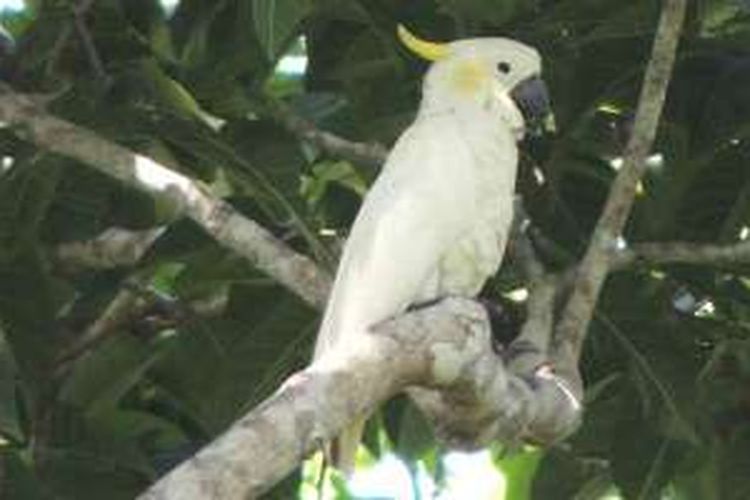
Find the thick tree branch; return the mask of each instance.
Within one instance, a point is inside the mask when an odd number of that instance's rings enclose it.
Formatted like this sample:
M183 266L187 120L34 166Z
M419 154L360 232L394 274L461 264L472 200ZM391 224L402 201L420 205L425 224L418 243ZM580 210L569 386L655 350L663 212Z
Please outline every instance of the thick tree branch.
M646 157L651 151L673 67L686 7L686 0L664 0L662 13L657 30L651 58L647 67L635 117L634 130L625 151L623 165L616 178L585 255L578 269L576 283L556 330L556 358L568 365L579 359L584 339L600 292L609 269L609 258L619 236L623 230L632 206L638 182L644 169Z
M449 298L436 306L418 310L377 326L371 334L343 355L333 352L289 380L277 393L237 422L223 435L191 459L176 468L140 497L144 500L188 499L223 500L255 498L285 476L304 458L338 433L355 416L368 413L389 396L415 385L430 388L421 390L441 405L434 411L429 405L423 406L429 419L436 420L438 435L453 447L474 448L498 439L517 441L523 439L547 443L564 437L576 425L579 407L570 397L562 381L544 370L525 379L509 373L502 362L491 350L489 325L484 310L473 301ZM454 409L447 419L443 411L444 405Z
M232 206L209 193L208 189L187 176L167 168L151 159L101 138L90 131L50 115L26 97L3 88L0 97L0 121L15 128L18 135L52 152L72 158L124 183L174 204L221 244L247 258L258 268L314 306L322 308L330 283L330 277L325 274L307 257L297 253L274 237L269 231L236 211Z

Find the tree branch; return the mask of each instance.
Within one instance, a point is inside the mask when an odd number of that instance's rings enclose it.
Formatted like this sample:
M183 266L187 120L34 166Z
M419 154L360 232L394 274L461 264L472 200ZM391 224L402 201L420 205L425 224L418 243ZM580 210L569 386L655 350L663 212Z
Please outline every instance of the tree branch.
M91 33L86 24L85 17L86 13L93 3L93 0L83 0L78 4L72 6L73 24L77 32L85 52L96 78L105 84L109 84L110 80L98 51L96 47Z
M514 259L522 270L526 278L530 281L540 277L545 274L544 266L538 256L529 234L529 230L533 227L530 216L528 214L520 197L516 197L514 201L514 215L507 249L508 255Z
M618 236L622 233L633 203L638 182L644 169L646 157L651 151L674 63L675 56L686 8L686 0L664 0L662 13L657 30L651 58L647 67L635 117L634 130L625 151L623 165L615 180L586 252L579 267L575 285L556 330L555 358L567 365L578 360L590 320L609 268L609 257L616 244Z
M517 441L523 439L546 443L563 438L576 425L579 409L559 379L542 370L527 380L509 373L502 362L490 349L490 331L485 311L474 302L464 299L448 299L435 306L418 310L377 326L372 333L355 346L347 346L345 355L333 352L286 382L278 392L238 421L221 437L161 479L139 498L145 500L188 499L193 498L231 500L257 497L286 475L303 459L333 437L356 416L369 413L384 400L407 387L417 385L434 400L443 404L438 407L422 406L429 419L437 421L437 434L452 447L474 448L498 439ZM443 413L444 405L453 408L449 416Z
M75 270L79 268L94 269L109 269L117 267L127 267L135 265L152 244L164 230L164 226L151 229L138 231L134 231L121 228L111 228L107 229L93 239L82 241L74 241L61 244L54 250L54 259L64 267Z
M62 27L54 43L48 56L45 66L45 73L50 76L54 71L61 54L65 49L75 29L77 29L77 23L79 19L82 19L93 4L95 0L84 0L76 5L73 5L71 11L72 19Z
M643 262L651 264L673 264L677 263L690 264L725 265L750 262L750 239L733 244L724 245L708 244L700 244L683 242L643 243L636 244L631 247L615 252L610 261L611 269L623 269Z
M300 139L311 143L330 155L374 166L380 166L385 160L389 150L379 143L363 143L350 141L329 132L323 131L316 127L314 123L296 114L283 103L269 98L264 103L270 114L292 133Z
M50 115L25 96L14 92L3 85L0 89L0 121L15 128L17 135L49 151L75 159L115 179L173 204L183 213L197 223L219 243L247 258L256 266L307 302L319 308L324 304L330 284L330 277L325 274L307 257L295 252L277 239L266 229L236 211L232 206L209 193L208 189L187 176L165 167L151 159L108 141L85 129Z
M54 372L57 378L64 377L74 362L108 338L118 333L128 331L142 335L154 335L163 329L180 327L189 323L220 315L226 308L229 294L221 293L187 302L163 295L148 285L153 275L149 272L130 277L104 310L102 314L88 326L84 332L63 349L54 361Z
M90 324L87 329L60 353L55 360L55 375L59 378L66 374L68 369L74 361L104 340L135 320L146 312L152 304L146 300L137 292L136 287L147 282L151 277L151 273L133 277L130 284L122 288L109 303L100 316Z

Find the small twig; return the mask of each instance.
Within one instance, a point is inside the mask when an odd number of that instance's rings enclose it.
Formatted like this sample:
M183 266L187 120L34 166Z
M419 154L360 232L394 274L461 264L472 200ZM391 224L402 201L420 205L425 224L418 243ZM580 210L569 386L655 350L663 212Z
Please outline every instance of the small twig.
M652 55L647 68L635 118L634 130L624 154L624 162L613 184L608 198L593 234L586 253L579 267L574 288L556 330L556 358L565 359L564 364L569 365L578 361L586 333L600 292L609 269L609 257L616 246L616 240L623 230L634 200L637 184L642 174L647 156L651 151L673 67L686 7L686 0L665 0L661 17L655 38Z
M54 371L57 378L64 376L73 363L107 339L119 332L145 330L155 333L166 328L173 328L218 315L223 312L227 304L227 294L221 294L184 303L171 297L165 296L147 285L151 277L151 273L141 273L128 279L101 315L55 359Z
M700 244L684 242L644 243L635 244L631 247L615 252L610 261L611 268L615 270L631 267L642 262L650 264L707 264L715 266L750 263L750 239L733 244L722 245L710 244Z
M66 47L76 27L77 19L85 14L93 4L95 0L82 0L80 4L73 7L73 18L63 26L49 53L45 67L45 74L50 75L54 72L55 66L59 59L61 54Z
M80 4L72 6L73 24L80 39L88 60L97 78L106 85L110 83L110 78L105 69L101 58L99 54L85 20L86 13L93 3L94 0L82 0Z
M132 322L134 318L139 317L151 305L144 301L131 285L123 287L115 296L102 313L84 332L55 359L54 370L56 377L61 377L66 373L73 362L118 331L124 326ZM146 284L150 278L151 274L142 274L130 278L131 283Z
M716 267L738 265L750 263L750 240L725 245L692 243L688 242L654 242L638 243L624 249L614 249L609 256L609 272L614 272L628 270L642 266L652 266L676 264L706 265ZM555 277L560 295L570 294L576 280L578 267L574 265L558 273Z
M119 228L109 228L91 240L69 242L59 245L54 252L54 257L64 268L75 270L79 268L94 269L110 269L116 267L128 267L136 264L164 230L164 226L152 229L139 231L135 231Z
M286 128L300 139L311 143L330 155L374 166L380 166L385 160L389 150L379 143L365 143L350 141L340 137L332 133L320 130L314 123L296 114L283 103L267 97L264 103L269 113Z
M62 53L66 46L73 32L73 23L71 22L62 27L50 51L45 64L45 69L44 71L47 76L54 74L56 65L60 58Z

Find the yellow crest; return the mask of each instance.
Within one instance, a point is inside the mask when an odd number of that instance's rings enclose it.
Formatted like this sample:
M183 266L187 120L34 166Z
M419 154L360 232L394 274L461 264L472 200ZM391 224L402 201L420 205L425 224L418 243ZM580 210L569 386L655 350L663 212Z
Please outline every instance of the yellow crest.
M404 26L399 23L397 30L398 36L402 43L415 54L429 61L436 61L442 59L447 56L449 52L449 48L447 43L440 43L423 40L414 35Z

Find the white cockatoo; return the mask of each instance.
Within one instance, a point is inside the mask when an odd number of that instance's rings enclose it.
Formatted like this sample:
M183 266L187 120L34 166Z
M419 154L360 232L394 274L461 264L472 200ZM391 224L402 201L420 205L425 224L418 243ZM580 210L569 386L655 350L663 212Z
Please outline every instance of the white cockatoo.
M467 39L444 44L421 40L399 25L399 38L411 51L432 62L423 82L422 100L415 120L398 139L372 188L366 196L346 242L313 353L316 364L336 363L362 344L367 328L405 311L410 306L449 296L475 296L501 263L512 220L514 189L518 159L517 143L531 125L539 125L548 114L548 97L540 76L541 62L536 49L506 38ZM334 464L344 472L351 471L364 424L365 415L337 437L331 452Z

